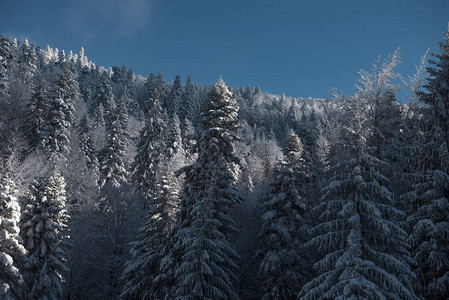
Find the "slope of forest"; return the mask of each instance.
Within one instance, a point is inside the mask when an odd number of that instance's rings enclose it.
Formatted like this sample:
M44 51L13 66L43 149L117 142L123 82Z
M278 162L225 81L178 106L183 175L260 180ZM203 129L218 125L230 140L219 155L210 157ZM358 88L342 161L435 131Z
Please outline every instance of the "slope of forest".
M21 42L0 36L0 230L0 299L296 299L445 299L449 293L449 205L447 197L449 186L449 31L440 46L441 52L428 67L425 55L415 74L402 82L410 93L408 105L396 101L398 52L384 60L377 60L369 73L362 70L357 92L344 96L334 91L328 99L307 99L266 94L257 87L230 88L221 78L211 86L195 85L189 75L184 84L179 76L168 82L161 73L143 77L124 67L99 68L85 56L83 47L77 55L50 48L41 49L26 41Z

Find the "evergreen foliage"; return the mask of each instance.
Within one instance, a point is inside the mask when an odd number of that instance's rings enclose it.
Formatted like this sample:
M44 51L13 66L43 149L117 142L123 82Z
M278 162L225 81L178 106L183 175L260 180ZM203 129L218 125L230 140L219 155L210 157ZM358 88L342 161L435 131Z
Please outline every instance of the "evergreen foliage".
M263 222L262 235L263 245L261 251L263 258L259 269L267 278L264 284L265 293L262 299L284 299L294 298L310 277L311 271L309 267L308 258L303 244L307 242L310 234L304 219L307 201L303 198L307 196L305 188L308 178L302 156L302 144L297 135L290 131L287 137L287 142L284 149L285 159L276 166L270 188L270 192L263 202Z
M25 200L23 204L24 210L22 214L21 225L21 235L24 241L25 248L28 252L24 266L24 275L27 287L26 298L33 299L56 299L62 297L63 291L63 274L69 270L66 264L65 249L68 243L64 241L64 231L66 230L69 217L66 210L65 181L56 168L48 178L41 178L32 184L30 193Z
M433 54L439 62L431 61L432 66L427 69L429 76L424 86L425 91L419 93L419 99L427 109L423 111L427 121L421 123L423 135L420 139L422 143L418 150L418 159L414 163L416 173L409 174L408 178L413 182L409 192L403 195L403 199L410 209L408 221L411 230L410 239L413 255L417 262L416 273L420 282L417 289L422 297L429 299L435 299L444 298L449 292L449 246L448 242L449 230L449 202L447 198L447 194L449 183L449 122L448 118L449 112L448 104L449 94L449 28L445 35L445 41L440 44L441 54Z
M20 268L20 263L26 253L25 249L21 243L22 241L19 235L20 230L18 225L20 220L21 211L17 196L18 193L13 182L7 175L0 180L0 266L0 299L21 299L21 285L23 280Z
M158 273L161 260L162 249L165 244L166 238L171 229L174 222L178 203L178 192L176 182L171 174L167 174L169 169L166 162L161 170L166 170L159 173L154 192L148 202L148 208L144 218L144 224L138 231L137 241L133 243L133 247L131 251L133 258L126 266L123 277L125 283L123 292L120 296L124 299L162 299L164 296L153 282Z
M78 95L78 84L75 80L71 64L64 64L64 73L59 77L53 97L49 103L48 111L45 122L42 127L43 135L43 140L41 146L43 150L51 155L59 155L67 153L70 135L70 131L74 120L74 101Z
M234 151L234 143L237 139L237 131L239 127L237 121L237 114L238 108L224 81L220 79L213 87L207 98L202 116L202 125L204 129L199 141L199 155L197 161L191 166L184 168L186 176L180 202L178 218L174 227L170 252L162 263L162 272L167 278L166 284L171 284L170 275L174 276L175 286L168 292L168 297L208 299L221 299L238 298L236 291L233 285L237 268L236 261L238 255L228 242L229 236L235 229L230 215L232 208L240 199L233 187L235 180L235 167L238 160ZM164 265L169 267L164 269Z
M106 126L106 144L99 154L100 171L99 186L104 187L106 183L110 183L113 187L119 187L122 183L126 183L128 180L128 172L124 160L125 155L127 150L126 131L127 110L121 105L119 105L116 110L108 114Z
M314 209L319 215L321 223L313 229L314 237L307 243L325 256L314 265L319 275L304 286L298 296L302 299L333 299L341 297L348 298L385 299L416 299L411 282L415 277L410 268L413 262L410 256L407 234L399 225L405 214L393 206L392 193L388 190L389 180L382 172L390 165L366 153L367 120L363 116L363 102L358 102L354 98L353 107L348 113L353 115L352 122L346 126L347 135L352 137L350 141L354 151L353 157L338 163L331 168L331 179L328 185L323 189L321 203Z
M161 118L162 114L162 109L158 101L154 101L150 112L146 120L146 124L140 133L139 140L137 146L137 154L131 167L133 171L132 181L140 188L142 193L148 197L151 197L151 195L155 189L156 184L157 172L159 165L163 159L163 154L166 148L165 143L167 126L164 120Z

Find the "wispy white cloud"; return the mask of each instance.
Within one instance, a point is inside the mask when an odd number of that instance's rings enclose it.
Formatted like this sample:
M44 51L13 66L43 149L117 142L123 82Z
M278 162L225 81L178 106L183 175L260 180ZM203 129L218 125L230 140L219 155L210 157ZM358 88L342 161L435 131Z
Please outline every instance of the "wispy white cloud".
M152 9L151 1L145 0L80 0L67 2L66 6L61 15L62 21L70 32L80 35L85 39L90 39L102 37L113 38L127 36L131 36L149 23Z

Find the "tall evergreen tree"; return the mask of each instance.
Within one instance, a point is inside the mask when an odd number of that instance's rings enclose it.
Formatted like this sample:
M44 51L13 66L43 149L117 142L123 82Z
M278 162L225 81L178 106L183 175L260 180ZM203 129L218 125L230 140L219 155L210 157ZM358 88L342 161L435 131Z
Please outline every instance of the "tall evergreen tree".
M175 156L179 152L183 151L183 147L181 131L180 125L180 121L176 113L174 114L173 114L169 121L168 131L167 138L167 154L171 157Z
M36 51L33 44L29 44L27 39L25 40L21 47L20 56L20 74L21 78L26 84L31 85L33 82L34 78L37 68L38 59Z
M440 43L441 54L433 54L439 61L429 61L433 65L427 69L429 76L424 87L426 91L419 93L419 99L427 110L423 110L427 121L423 122L422 135L424 142L419 149L418 159L414 162L416 173L412 174L413 184L410 191L403 196L410 208L409 222L411 231L410 240L413 247L412 252L417 262L416 272L420 283L418 289L420 295L427 299L443 299L449 292L449 246L448 242L449 230L449 201L447 196L449 184L449 111L448 103L449 95L449 28L447 29L444 42Z
M67 245L64 234L69 218L65 206L66 196L64 179L59 172L55 169L48 178L42 178L32 184L30 193L23 203L24 209L21 220L21 235L24 241L25 248L28 252L24 266L24 275L28 290L26 294L26 299L57 299L62 297L63 289L62 284L64 280L63 273L68 271L64 249Z
M106 146L100 151L99 155L100 171L99 186L102 187L109 183L114 187L118 187L123 183L127 182L128 174L124 159L127 151L126 132L126 128L123 127L126 123L127 115L127 111L121 105L107 116L106 131Z
M137 241L133 243L133 247L132 251L133 259L127 263L123 278L126 282L120 298L127 299L162 299L164 296L158 288L158 285L153 284L153 280L158 274L162 251L167 236L174 222L178 201L178 190L172 175L168 173L170 169L168 160L161 168L156 183L155 189L148 201L148 208L145 216L144 225L138 231Z
M263 245L261 251L263 257L260 267L260 272L267 276L264 285L264 299L294 299L301 288L310 278L311 271L305 249L303 245L308 239L310 233L303 216L306 211L307 197L305 188L308 180L306 169L302 157L302 144L297 135L290 131L287 137L287 141L284 151L285 159L276 167L270 187L270 192L263 202L263 224L262 235Z
M193 121L193 103L195 100L194 98L196 93L194 84L192 83L190 74L188 75L186 84L183 88L181 100L179 106L179 116L180 120L184 120L187 119L191 121Z
M44 141L44 135L43 128L46 122L47 114L49 110L50 100L49 101L50 96L48 84L45 80L41 80L35 87L35 90L31 97L30 101L28 104L28 109L27 126L26 130L31 150L32 150L41 145Z
M382 299L416 299L411 283L415 275L409 268L413 262L410 256L407 234L398 224L405 214L393 207L392 193L388 190L389 180L382 173L388 164L366 153L367 121L364 112L364 102L354 101L354 107L347 112L352 115L346 127L349 145L348 149L353 149L348 158L334 165L331 170L332 176L329 184L322 190L323 196L320 204L314 209L319 215L321 223L313 229L315 236L307 243L325 256L314 265L319 275L303 287L299 295L300 299L326 299L347 298Z
M93 170L94 174L98 176L99 170L99 163L98 158L91 139L91 129L88 123L87 114L81 120L78 128L78 132L80 139L79 141L81 150L85 157L86 161L86 165L88 168Z
M173 85L170 92L169 96L166 101L166 106L165 108L167 111L168 116L171 117L176 113L176 115L179 111L179 106L181 102L183 93L182 88L181 79L180 75L176 75Z
M108 76L103 75L102 81L98 86L96 95L94 100L91 105L91 114L94 118L95 122L94 123L94 128L104 123L105 121L108 122L107 117L112 115L115 107L114 100L114 96L112 91L112 87L110 86Z
M26 253L25 249L21 243L21 239L19 235L19 223L21 213L14 182L8 176L4 176L0 182L0 266L0 299L21 299L21 292L22 274L19 265Z
M156 184L157 172L159 165L164 159L163 155L166 147L166 141L165 143L167 126L165 122L162 118L162 109L158 100L154 101L151 109L146 119L146 123L141 132L137 146L137 154L131 167L133 171L132 179L140 188L143 194L150 198L155 189Z
M74 73L73 66L65 63L64 72L59 78L53 98L49 104L49 110L45 122L42 127L43 135L43 139L42 148L48 153L52 155L66 154L69 141L70 132L74 119L74 101L78 95L78 85L74 78Z
M7 101L7 96L9 96L8 85L8 60L12 58L11 51L11 44L9 40L1 35L0 36L0 101Z
M229 234L235 230L230 214L233 206L240 200L237 192L233 189L237 159L234 152L234 143L237 138L238 125L237 116L238 108L224 81L220 79L213 87L207 98L202 116L202 125L204 129L199 142L199 154L197 162L183 169L186 175L180 203L180 212L169 243L170 251L168 255L162 262L162 273L160 278L166 278L166 284L176 283L167 293L167 297L202 299L221 299L238 298L233 282L236 278L235 272L238 268L235 261L239 257L228 242Z

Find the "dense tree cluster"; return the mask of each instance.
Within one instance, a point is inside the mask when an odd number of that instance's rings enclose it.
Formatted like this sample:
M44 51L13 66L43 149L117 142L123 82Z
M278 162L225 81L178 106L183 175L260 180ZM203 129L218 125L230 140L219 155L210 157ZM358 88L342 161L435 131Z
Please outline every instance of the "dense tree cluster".
M449 73L449 30L428 68L425 55L416 73L403 83L410 92L409 101L400 101L397 67L401 58L398 50L385 60L377 59L371 71L361 71L357 90L350 96L333 91L328 99L306 99L263 93L259 87L231 88L221 78L211 86L194 85L190 76L184 82L179 74L170 82L160 73L141 77L125 67L99 68L86 57L83 48L76 54L48 47L41 49L28 42L0 38L0 299L410 299L445 299L449 293Z

